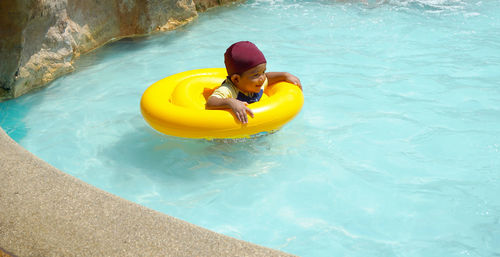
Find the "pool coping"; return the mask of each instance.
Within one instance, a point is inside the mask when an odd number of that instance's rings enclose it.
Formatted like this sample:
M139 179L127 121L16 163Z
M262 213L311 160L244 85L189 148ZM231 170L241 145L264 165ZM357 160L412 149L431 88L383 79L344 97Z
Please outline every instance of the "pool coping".
M19 145L0 128L0 255L25 256L294 256L283 252L254 244L217 233L134 203L97 188L59 170L40 159Z

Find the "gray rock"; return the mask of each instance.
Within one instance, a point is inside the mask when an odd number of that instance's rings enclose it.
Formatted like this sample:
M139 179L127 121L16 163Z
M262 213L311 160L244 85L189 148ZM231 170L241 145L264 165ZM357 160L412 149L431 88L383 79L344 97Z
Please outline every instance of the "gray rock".
M0 58L2 62L0 66L0 99L17 97L43 85L73 70L73 62L78 56L112 41L125 37L148 34L154 32L171 30L189 22L198 16L198 12L223 4L227 4L236 0L120 0L98 1L70 0L1 0L0 5Z

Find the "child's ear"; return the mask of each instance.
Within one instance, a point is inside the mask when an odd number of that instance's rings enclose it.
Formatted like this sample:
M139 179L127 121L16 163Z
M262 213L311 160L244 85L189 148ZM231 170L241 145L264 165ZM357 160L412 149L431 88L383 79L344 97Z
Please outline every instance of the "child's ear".
M240 75L236 74L232 74L234 75L231 75L231 80L234 84L238 84L240 79Z

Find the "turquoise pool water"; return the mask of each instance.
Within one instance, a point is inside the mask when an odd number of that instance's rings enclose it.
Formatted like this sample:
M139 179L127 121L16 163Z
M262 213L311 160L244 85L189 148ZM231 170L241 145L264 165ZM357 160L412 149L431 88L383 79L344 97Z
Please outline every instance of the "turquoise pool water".
M347 2L321 1L254 1L205 12L193 23L177 31L155 36L117 41L80 59L75 72L55 81L43 90L0 104L0 126L22 146L62 170L98 187L138 203L227 235L302 256L499 256L500 249L500 1L470 0L427 0ZM223 53L230 44L240 40L251 40L267 55L269 71L288 71L300 77L304 86L305 104L300 115L276 134L237 142L213 142L175 138L157 134L142 119L139 109L140 96L149 85L165 76L191 69L223 66Z

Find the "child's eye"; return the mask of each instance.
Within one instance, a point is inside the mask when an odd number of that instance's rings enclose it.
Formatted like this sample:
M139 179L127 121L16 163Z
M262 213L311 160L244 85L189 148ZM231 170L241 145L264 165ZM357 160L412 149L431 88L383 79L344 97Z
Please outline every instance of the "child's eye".
M257 78L265 74L266 73L257 73L253 75L253 78Z

